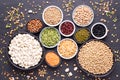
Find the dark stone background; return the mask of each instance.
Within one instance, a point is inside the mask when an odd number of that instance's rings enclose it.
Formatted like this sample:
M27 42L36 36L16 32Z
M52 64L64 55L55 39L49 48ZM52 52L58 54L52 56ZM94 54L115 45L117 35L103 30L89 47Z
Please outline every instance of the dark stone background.
M21 10L24 14L25 12L25 20L26 22L30 20L30 19L34 19L37 18L42 20L41 15L41 13L46 6L51 5L56 5L63 9L62 6L62 0L47 0L52 3L42 5L42 10L38 11L40 10L36 11L39 13L35 14L27 14L24 9L30 10L28 9L30 9L34 11L34 7L32 7L32 5L36 5L40 4L41 6L41 3L46 2L46 0L42 1L44 0L1 0L0 3L0 50L2 50L2 52L0 55L0 80L8 80L12 77L13 77L17 80L18 77L19 79L20 80L35 80L37 76L37 79L40 80L46 80L46 79L50 80L54 79L55 80L79 80L93 80L96 78L92 78L88 76L79 69L76 71L73 70L74 66L76 63L75 58L74 58L70 60L62 60L62 68L61 66L55 69L49 67L45 67L46 65L45 61L38 67L32 70L28 71L22 71L13 67L8 61L8 58L6 57L7 51L8 46L11 39L12 38L7 35L4 34L8 32L11 30L11 29L16 27L16 25L12 25L12 28L10 29L6 29L5 27L8 22L4 21L5 16L7 16L7 12L5 11L9 11L9 10L13 5L13 7L17 7L18 5L18 3L24 3L24 4ZM120 42L116 42L115 43L116 39L120 39L120 5L120 0L113 0L113 2L110 8L114 8L118 11L113 16L117 17L118 21L117 22L113 22L112 19L111 19L105 15L103 16L99 14L99 11L95 10L94 9L95 17L95 18L92 24L89 27L88 25L89 30L90 28L94 23L99 22L102 17L108 21L104 24L106 24L109 30L108 36L102 41L104 41L109 44L111 48L115 51L120 50ZM112 73L108 76L102 79L105 80L120 80L120 61L116 61L116 65L115 68ZM74 7L79 6L77 5L85 4L91 6L92 8L94 7L90 4L89 0L75 0ZM43 69L47 70L47 75L46 73L44 77L42 77L38 74L38 70L43 70ZM66 68L70 68L70 70L73 74L73 76L72 77L68 77L67 73L65 71ZM63 10L64 16L64 20L68 19L71 20L71 15L70 16L66 16L68 13ZM21 28L17 31L14 33L16 34L21 31L25 31L25 27L23 28ZM117 55L116 58L117 59L119 59L120 53L113 53ZM110 36L113 34L117 34L117 36L115 37ZM63 78L61 77L61 75L65 75L67 77ZM101 1L99 0L90 0L93 1ZM72 9L69 13L71 14L72 12L73 11ZM114 28L116 25L117 29L115 30ZM103 0L106 1L112 1L110 0ZM118 2L118 3L116 6L115 3ZM57 75L54 75L54 73L57 73ZM38 36L38 34L37 34L34 36ZM74 78L77 76L79 78ZM26 16L29 15L30 15L30 17ZM30 79L26 78L29 77L30 77ZM79 28L81 27L77 27L77 29ZM46 26L45 23L44 26ZM116 24L115 25L115 26L112 25ZM32 73L34 74L29 74ZM27 2L28 1L30 2ZM92 37L91 38L92 40ZM67 64L69 65L66 65Z

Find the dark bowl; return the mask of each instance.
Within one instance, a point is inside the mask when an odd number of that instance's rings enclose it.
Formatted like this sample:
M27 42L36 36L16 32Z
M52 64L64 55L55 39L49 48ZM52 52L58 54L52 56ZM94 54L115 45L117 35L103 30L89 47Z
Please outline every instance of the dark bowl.
M94 74L89 72L83 68L82 67L79 62L78 59L78 55L77 53L76 60L77 64L80 69L85 73L91 77L101 77L102 78L108 76L110 74L112 74L110 73L114 70L115 66L115 55L113 54L113 63L112 67L107 73L103 74ZM113 51L109 46L108 44L100 40L95 39L91 39L93 40L90 40L85 43L80 47L79 51L80 51L81 48L87 43L94 40L94 41L98 41L102 42L110 48L112 52L113 53ZM79 53L79 52L78 52L78 53Z
M89 29L87 28L81 28L76 31L75 32L73 36L73 38L75 41L76 42L79 44L82 44L89 40L91 36L91 33ZM88 39L87 39L83 42L81 42L81 43L76 40L75 35L77 31L82 30L80 29L85 29L89 32L89 36Z
M42 30L43 26L43 24L41 20L39 19L32 19L28 21L26 25L26 29L29 33L33 33L34 34L38 33ZM42 23L42 27L36 32L30 32L28 29L28 23L32 20L38 20Z
M17 64L16 64L12 61L11 57L8 53L9 52L9 48L8 47L7 52L6 54L10 63L15 67L21 70L28 71L26 70L30 70L36 68L40 65L41 65L41 64L44 60L44 49L40 42L39 42L42 48L42 55L40 60L38 64L34 66L32 66L26 69L27 68L22 67ZM34 37L37 41L39 41L37 37L32 34L31 34L27 32L19 32L15 35L14 35L13 39L17 34L29 34ZM11 43L10 41L9 45Z
M60 56L57 54L58 53L52 50L48 50L47 52L46 50L45 56L46 58L46 54L49 52L53 52L58 56L60 60L59 64L55 66L51 66L46 60L46 59L45 57L45 61L49 67L50 66L52 68L56 68L60 66L61 62L61 60Z

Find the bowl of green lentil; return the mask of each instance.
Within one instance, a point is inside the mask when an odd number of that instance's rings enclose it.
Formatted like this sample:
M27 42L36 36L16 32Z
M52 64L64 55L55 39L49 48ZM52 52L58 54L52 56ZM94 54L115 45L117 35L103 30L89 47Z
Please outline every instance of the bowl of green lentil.
M78 29L75 33L73 37L75 41L79 44L81 44L85 42L89 39L91 35L89 30L86 28L82 28Z
M47 48L52 48L56 47L60 40L61 40L61 36L59 32L56 28L49 27L45 27L40 33L39 35L39 39L42 45Z

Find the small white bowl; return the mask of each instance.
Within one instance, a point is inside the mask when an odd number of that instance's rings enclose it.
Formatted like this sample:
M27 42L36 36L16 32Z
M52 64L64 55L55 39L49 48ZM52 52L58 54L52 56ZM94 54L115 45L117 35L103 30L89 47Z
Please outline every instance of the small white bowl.
M98 22L94 24L91 28L91 33L94 38L98 39L102 39L106 37L108 33L108 29L106 25L104 23ZM102 27L104 27L106 32L105 32L104 36L100 37L95 36L93 33L93 28L97 25L99 24L104 26Z
M94 19L94 12L92 8L87 5L80 5L78 6L73 10L72 15L73 22L78 26L83 27L89 26L93 21ZM85 25L81 25L77 24L78 23L74 20L73 16L75 11L78 7L83 7L86 6L92 11L93 15L93 17L89 23L90 24Z
M68 59L67 60L71 59L77 55L78 50L78 46L76 42L72 39L68 38L64 38L66 39L62 39L58 44L57 47L57 51L60 57L64 59ZM70 40L74 42L77 48L76 47L76 51L73 56L69 57L66 57L62 56L58 49L58 47L62 41L64 41L65 40Z
M56 28L54 28L58 33L58 34L60 37L59 41L53 46L51 46L49 47L43 44L41 38L41 34L44 30L48 28L53 28L51 27L46 27L43 29L42 30L39 35L39 39L42 45L47 48L52 48L56 47L61 39L61 36L59 32Z
M45 24L51 27L53 27L57 26L62 22L63 18L63 14L62 10L58 7L54 5L52 5L47 7L46 7L43 12L42 17L43 20ZM46 22L45 18L44 20L44 15L45 11L49 8L52 8L50 7L54 7L58 9L59 10L60 10L62 17L60 21L61 22L56 23L58 24L52 25ZM55 14L55 16L56 16L56 15Z
M59 26L59 31L63 36L68 37L72 36L74 33L76 28L75 25L72 21L68 20L64 20ZM68 22L72 23L72 24L74 28L73 32L71 33L72 34L66 35L61 32L61 27L64 22Z

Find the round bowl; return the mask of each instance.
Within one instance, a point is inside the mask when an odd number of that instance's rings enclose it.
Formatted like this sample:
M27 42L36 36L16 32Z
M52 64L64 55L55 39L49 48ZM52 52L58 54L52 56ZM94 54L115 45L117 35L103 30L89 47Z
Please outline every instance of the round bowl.
M73 37L75 41L79 44L82 44L89 40L91 36L90 30L87 28L81 28L79 29L75 32ZM78 31L82 29L86 29L89 33L89 35L88 39L87 39L83 42L81 42L81 43L76 40L75 35L77 32Z
M86 73L88 76L90 76L90 77L101 77L102 78L102 77L105 77L108 76L109 74L111 74L115 67L115 55L113 54L113 65L112 66L112 68L107 73L104 74L94 74L89 72L83 68L82 67L80 64L78 60L78 54L76 55L76 62L80 70L81 69L84 73ZM94 41L99 41L102 42L109 47L109 45L106 43L100 40L97 40L97 39L92 39L88 41L81 46L78 51L80 51L81 48L87 43L91 41L94 40ZM112 52L113 53L113 50L110 48ZM78 52L79 53L79 52Z
M42 45L47 48L53 48L57 46L59 42L61 40L61 36L59 32L56 28L50 27L47 27L43 28L39 35L39 39ZM41 33L46 29L50 29L48 28L52 28L56 30L57 31L60 38L60 39L58 42L58 43L57 42L54 46L50 46L50 47L45 45L44 43L43 45L41 38Z
M60 57L64 59L68 59L67 60L71 59L76 56L77 52L78 52L78 48L77 44L74 40L69 38L64 38L66 39L62 39L57 46L57 51ZM74 43L77 47L76 52L74 53L75 54L70 57L66 57L62 56L58 49L58 47L62 41L64 41L65 40L70 40L74 42Z
M91 28L91 33L94 38L98 39L102 39L106 37L108 33L108 29L106 25L104 23L98 22L99 23L95 23ZM97 25L99 24L104 26L102 27L104 27L106 32L105 32L104 36L100 37L95 36L93 32L93 28Z
M63 36L68 37L72 36L74 33L76 28L75 25L72 21L68 20L64 20L59 26L59 31ZM72 23L72 24L74 28L73 32L71 33L72 34L66 35L61 32L61 27L64 22L68 22Z
M46 51L45 58L45 60L48 66L52 67L50 68L55 68L59 67L61 63L61 59L59 55L58 56L57 52L50 50L48 51ZM51 66L46 60L46 55L48 52L52 52L57 53L55 54L59 57L60 61L59 64L55 66Z
M57 6L53 5L46 7L43 12L42 17L43 20L45 24L51 27L57 26L62 22L63 18L63 13L61 9ZM62 17L60 21L56 24L54 25L50 25L52 24L47 23L44 17L45 12L48 8L52 8L50 7L54 7L58 9L61 13ZM55 14L55 16L56 16L56 15Z
M42 55L40 60L38 64L34 66L32 66L26 69L27 68L22 67L17 64L15 64L12 60L10 55L8 54L9 48L7 48L7 54L6 54L9 61L15 68L25 71L31 70L36 68L41 65L44 60L44 49L40 42L39 42L42 48ZM27 32L18 32L21 34L30 34ZM31 34L30 35L32 36L37 40L39 41L37 37ZM13 39L15 36L14 34ZM17 35L17 34L16 33L16 35Z
M73 10L72 15L73 22L78 26L83 27L89 26L93 21L94 19L94 12L92 8L87 5L80 5L78 6ZM93 16L90 22L88 23L90 24L85 25L81 25L77 23L73 17L74 17L75 10L79 7L84 7L84 6L88 7L91 11L93 15Z
M34 34L40 32L40 31L43 27L43 23L42 26L37 32L32 32L28 30L28 23L33 20L38 20L42 23L43 22L39 19L32 19L28 21L26 25L26 29L29 33L33 33Z

